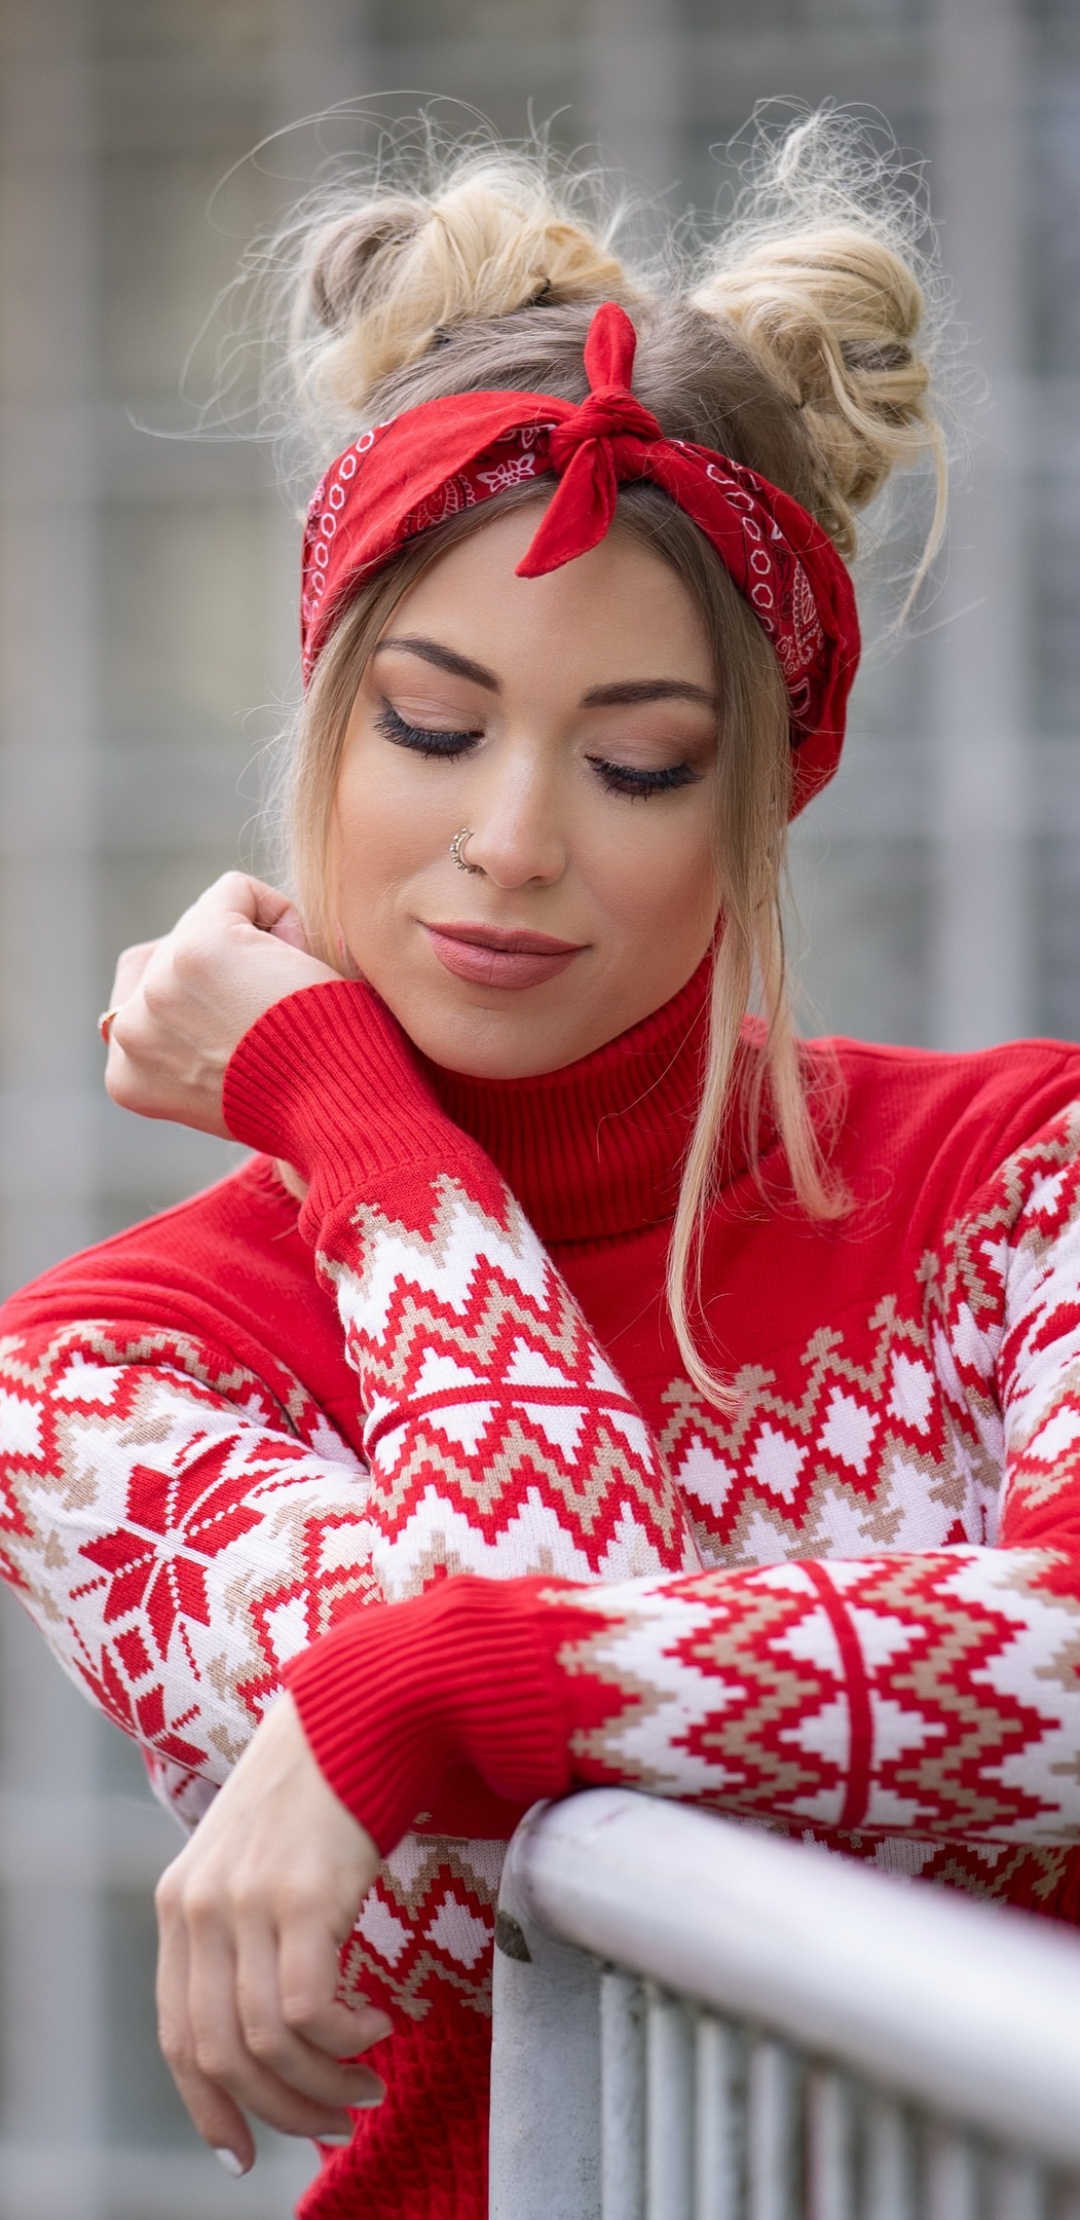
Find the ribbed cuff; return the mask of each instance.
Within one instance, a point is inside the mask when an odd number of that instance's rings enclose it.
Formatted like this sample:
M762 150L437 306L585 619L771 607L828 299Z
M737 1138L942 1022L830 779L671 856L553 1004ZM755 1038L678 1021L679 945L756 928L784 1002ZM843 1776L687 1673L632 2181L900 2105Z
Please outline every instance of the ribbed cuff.
M338 1246L335 1216L363 1199L424 1230L430 1223L434 1185L447 1177L458 1181L491 1214L501 1213L507 1191L485 1151L447 1117L417 1067L407 1037L378 996L365 984L343 981L305 988L270 1007L244 1035L227 1067L223 1095L224 1120L237 1139L291 1163L308 1182L309 1192L298 1219L301 1233L314 1247L334 1253Z
M564 1793L570 1784L569 1720L551 1638L552 1589L576 1584L533 1580L498 1582L458 1575L410 1602L367 1607L293 1661L284 1674L319 1766L336 1794L386 1853L437 1800L443 1779L452 1768L469 1765L496 1797L517 1806ZM587 1617L558 1608L554 1615L562 1623L573 1615L576 1634L587 1632Z
M287 1159L312 1185L318 1177L320 1210L329 1210L386 1171L427 1158L452 1164L455 1150L481 1154L447 1119L416 1067L404 1034L380 999L365 984L344 981L308 987L277 1002L259 1018L240 1042L226 1069L223 1098L225 1122L235 1138L270 1155Z

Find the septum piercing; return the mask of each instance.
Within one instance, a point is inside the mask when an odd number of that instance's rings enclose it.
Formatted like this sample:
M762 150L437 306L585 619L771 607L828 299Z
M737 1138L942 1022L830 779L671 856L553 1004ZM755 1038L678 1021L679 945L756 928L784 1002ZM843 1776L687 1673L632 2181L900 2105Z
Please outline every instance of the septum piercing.
M472 829L466 826L459 830L449 844L450 853L457 867L464 872L482 876L482 867L471 864L465 858L463 853L464 845L472 836Z

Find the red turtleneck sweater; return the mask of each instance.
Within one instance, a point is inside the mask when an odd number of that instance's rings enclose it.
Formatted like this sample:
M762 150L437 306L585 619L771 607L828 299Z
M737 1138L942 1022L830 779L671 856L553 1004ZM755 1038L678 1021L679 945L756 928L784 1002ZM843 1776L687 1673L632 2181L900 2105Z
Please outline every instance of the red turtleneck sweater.
M342 983L291 997L253 1027L230 1067L226 1109L234 1132L266 1152L206 1194L67 1263L10 1302L0 1321L0 1439L6 1571L67 1668L147 1750L160 1793L195 1819L286 1677L328 1778L389 1854L347 1951L348 1979L389 2007L397 2028L378 2061L391 2091L306 2197L311 2219L481 2220L489 1936L502 1842L525 1803L579 1782L619 1780L815 1833L846 1852L1073 1918L1078 1896L1080 1693L1077 1682L1080 1276L1079 1053L1042 1042L956 1059L842 1043L816 1058L852 1211L839 1225L811 1226L794 1203L775 1136L763 1130L759 1179L747 1170L738 1115L725 1136L703 1261L709 1352L739 1390L731 1418L705 1406L684 1376L662 1302L669 1223L700 1076L706 968L662 1011L567 1072L501 1085L416 1070L392 1021L365 990ZM269 1158L293 1161L312 1184L299 1214Z

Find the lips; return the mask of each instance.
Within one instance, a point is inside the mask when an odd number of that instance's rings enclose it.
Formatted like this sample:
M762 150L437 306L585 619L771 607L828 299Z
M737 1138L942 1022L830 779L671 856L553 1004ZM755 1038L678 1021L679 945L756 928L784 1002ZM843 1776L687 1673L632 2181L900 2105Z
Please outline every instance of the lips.
M434 954L448 972L472 984L488 987L520 989L541 985L564 971L583 950L583 946L533 932L466 923L423 926Z

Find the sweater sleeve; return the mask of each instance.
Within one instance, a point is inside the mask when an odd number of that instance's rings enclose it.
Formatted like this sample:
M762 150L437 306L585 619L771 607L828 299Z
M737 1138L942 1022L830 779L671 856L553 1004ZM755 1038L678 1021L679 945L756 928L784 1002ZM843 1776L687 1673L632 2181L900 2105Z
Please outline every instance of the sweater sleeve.
M545 1569L586 1579L695 1563L677 1497L641 1417L488 1157L440 1111L388 1012L366 989L346 985L308 989L267 1013L230 1066L228 1104L234 1132L297 1165L311 1184L301 1221L337 1307L357 1382L361 1462L296 1381L275 1391L229 1354L139 1313L129 1321L35 1321L32 1294L0 1320L0 1571L19 1594L65 1669L146 1752L158 1789L182 1817L196 1819L247 1743L290 1658L344 1617L467 1568L497 1577ZM503 1820L471 1796L468 1831L503 1832Z
M347 1355L357 1377L364 1454L370 1469L373 1568L387 1599L403 1600L443 1575L465 1570L499 1580L545 1569L585 1580L696 1566L682 1504L638 1408L600 1349L571 1294L490 1159L440 1108L391 1014L368 988L344 982L305 990L270 1008L240 1044L226 1075L225 1116L236 1137L293 1163L310 1183L299 1224L315 1250L317 1271L338 1304Z
M854 1561L814 1562L593 1586L526 1579L493 1591L464 1579L408 1604L382 1608L319 1643L286 1670L311 1746L331 1786L382 1846L391 1846L418 1805L433 1800L448 1771L466 1765L495 1793L521 1804L588 1785L626 1785L753 1819L846 1834L898 1834L982 1843L1069 1843L1080 1837L1080 1689L1075 1666L1078 1618L1076 1581L1062 1594L1060 1554L967 1549Z
M291 1666L288 1678L315 1753L340 1797L384 1843L446 1765L471 1765L490 1786L525 1800L581 1785L621 1783L762 1821L858 1836L909 1835L976 1845L1062 1845L1080 1840L1080 1162L1073 1155L1028 1177L1005 1241L975 1213L973 1238L991 1242L1005 1302L992 1331L961 1303L954 1346L937 1352L954 1397L982 1410L985 1448L1002 1475L998 1544L795 1561L589 1586L539 1579L514 1582L496 1597L469 1581L339 1631ZM366 1707L375 1662L392 1699L376 1722Z

